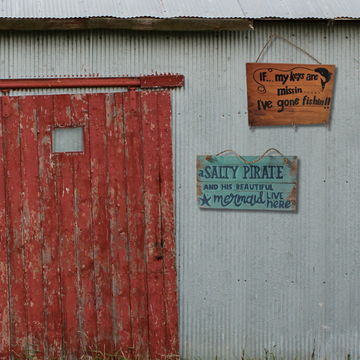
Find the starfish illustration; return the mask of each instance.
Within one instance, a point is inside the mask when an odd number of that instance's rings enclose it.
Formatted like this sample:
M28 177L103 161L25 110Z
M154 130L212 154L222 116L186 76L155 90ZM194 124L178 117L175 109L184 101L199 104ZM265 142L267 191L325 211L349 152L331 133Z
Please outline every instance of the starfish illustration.
M207 198L205 194L203 194L203 196L198 199L200 199L202 203L201 202L200 206L206 205L210 207L209 201L211 200L211 197Z

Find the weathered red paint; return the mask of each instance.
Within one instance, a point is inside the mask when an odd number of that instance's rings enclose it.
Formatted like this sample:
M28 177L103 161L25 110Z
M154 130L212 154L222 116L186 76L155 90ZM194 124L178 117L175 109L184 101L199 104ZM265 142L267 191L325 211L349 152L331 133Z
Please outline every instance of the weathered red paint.
M144 89L156 88L165 87L169 88L170 87L180 87L184 86L184 75L180 75L176 74L178 75L158 75L144 76L140 77L140 87Z
M89 110L91 158L92 206L94 248L95 268L96 302L97 326L97 345L99 349L108 353L112 353L113 349L113 341L112 337L113 333L112 310L111 266L110 259L110 238L107 196L108 186L106 148L107 150L106 126L105 94L89 94Z
M11 111L8 117L3 118L4 131L3 136L3 140L5 143L5 155L4 159L5 167L6 207L6 221L8 245L8 263L9 279L10 307L11 351L19 354L25 349L27 342L27 325L26 302L25 276L24 261L24 249L22 219L22 199L21 168L21 133L19 121L19 111L18 98L9 98L9 104Z
M165 349L166 333L166 329L164 325L166 322L166 317L164 293L164 283L161 223L160 172L160 151L158 117L158 108L157 104L158 96L157 92L143 92L141 96L142 131L143 143L144 194L145 208L145 214L147 261L147 275L148 291L149 313L149 331L150 359L164 359L166 355Z
M53 109L54 105L52 96L37 96L38 140L39 173L40 187L40 211L42 231L43 255L43 277L44 301L45 332L46 336L45 343L45 356L49 358L57 358L61 356L60 351L62 347L61 308L60 301L60 283L59 268L60 260L58 236L58 222L56 196L56 179L54 162L51 157L51 134L53 122Z
M54 358L65 356L76 358L93 350L105 351L109 353L120 352L129 358L159 359L174 355L178 352L177 309L172 186L171 113L169 92L132 92L108 94L39 96L9 99L10 117L2 116L0 160L0 205L0 238L2 251L0 255L0 290L0 314L6 322L0 323L0 332L7 340L0 340L0 357L7 357L12 350L19 353L30 343L35 345L39 357ZM84 126L84 153L51 153L51 134L53 126Z
M37 108L36 98L32 96L19 98L19 106L21 133L21 162L22 200L23 214L22 218L23 226L26 284L26 291L28 327L28 336L27 340L31 349L36 350L38 354L44 354L45 328L43 325L45 323L43 306L44 300L43 294L42 255L41 228L39 186L38 156L37 147L38 142L36 110Z
M11 89L47 88L62 88L79 87L83 88L90 87L133 87L148 88L171 87L180 87L184 86L184 76L176 74L177 75L156 75L136 77L112 77L108 78L100 77L65 78L49 78L27 79L0 79L0 89L8 90Z
M61 309L64 356L71 354L79 355L79 339L77 331L78 296L77 291L77 274L76 257L77 247L76 240L74 236L75 218L74 188L73 155L65 153L57 153L53 155L56 169L57 197L58 231L59 236L60 262ZM59 95L53 97L54 105L54 126L72 126L71 116L70 95Z
M160 144L160 182L161 186L160 190L162 215L161 219L162 223L162 235L164 258L165 288L166 314L167 312L166 327L167 331L166 346L169 355L173 355L178 354L179 346L178 321L177 290L176 257L174 213L174 202L173 195L174 191L173 184L173 168L171 120L171 96L169 91L163 91L158 93L158 113Z
M113 278L114 314L115 329L114 333L116 350L122 349L125 357L131 357L133 352L130 291L129 254L129 245L127 213L127 188L126 165L125 158L126 154L124 126L124 108L123 93L114 93L115 107L115 111L114 116L110 116L107 121L108 156L109 158L109 201L111 205L114 201L114 206L110 215L112 219L112 224L116 227L112 231L114 241L113 242L112 266L114 270L112 274Z
M9 97L5 94L2 99L2 113L4 117L8 117L10 114L10 112Z
M140 94L136 92L131 95L131 91L124 94L125 126L126 156L127 198L127 212L129 243L131 311L132 328L133 336L133 354L134 358L149 358L149 330L147 284L146 264L145 255L145 236L143 186L143 168L141 160L143 155L142 144L141 125L140 102ZM135 109L131 107L131 97L135 95L136 103Z
M0 190L0 304L2 305L0 308L0 353L3 358L8 358L10 354L10 326L9 309L8 272L8 251L7 234L5 205L5 188L4 183L1 183ZM0 179L5 179L4 166L4 138L3 121L0 121ZM0 114L2 114L2 104L0 101Z
M116 312L116 298L119 294L119 259L118 254L119 250L118 243L118 232L116 211L117 213L116 198L117 189L116 186L118 177L116 160L117 142L114 137L117 135L116 131L116 127L114 123L116 117L115 108L115 99L114 94L106 94L105 99L105 130L107 146L108 187L108 192L107 196L109 205L108 207L109 227L110 232L109 235L110 258L111 290L113 295L111 300L111 307L113 327L113 336L115 348L119 346L117 318L115 314Z
M80 342L80 350L81 354L91 349L95 351L97 334L95 278L94 269L94 246L92 234L93 225L91 208L92 204L91 199L91 154L89 127L88 104L88 99L87 95L71 95L71 113L72 123L84 127L84 153L80 153L73 157L74 161L75 213L75 232L77 248L77 265L79 281L78 304L78 335Z

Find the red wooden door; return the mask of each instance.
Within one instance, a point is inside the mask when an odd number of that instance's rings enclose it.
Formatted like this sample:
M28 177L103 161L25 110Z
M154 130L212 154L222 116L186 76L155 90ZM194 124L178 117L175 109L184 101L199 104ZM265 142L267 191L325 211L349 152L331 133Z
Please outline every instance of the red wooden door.
M129 91L124 93L13 97L2 97L0 142L0 358L7 358L11 354L27 351L40 357L53 358L64 356L75 358L92 351L113 354L117 352L127 357L157 359L178 353L178 321L174 237L171 120L170 92L166 91L148 92ZM52 148L52 134L54 127L83 127L84 152L53 153Z

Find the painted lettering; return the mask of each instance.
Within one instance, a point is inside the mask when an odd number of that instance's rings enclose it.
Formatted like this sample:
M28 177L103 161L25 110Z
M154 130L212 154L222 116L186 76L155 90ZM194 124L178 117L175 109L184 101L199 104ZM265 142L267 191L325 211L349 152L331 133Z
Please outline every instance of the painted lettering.
M250 166L244 166L243 169L243 178L246 179L247 179L247 175L250 171Z
M210 173L211 167L210 166L206 166L204 170L205 170L206 176L205 174L205 178L210 178L211 177Z
M232 184L221 184L221 189L224 190L232 190Z
M229 166L229 167L233 172L233 179L236 179L236 173L239 167L240 166Z
M252 207L256 205L257 204L265 204L266 200L262 199L264 194L262 191L258 193L260 194L254 194L246 196L245 195L233 194L233 193L223 196L225 195L214 195L214 204L220 203L222 207L226 207L233 203L236 207L239 207L246 204Z

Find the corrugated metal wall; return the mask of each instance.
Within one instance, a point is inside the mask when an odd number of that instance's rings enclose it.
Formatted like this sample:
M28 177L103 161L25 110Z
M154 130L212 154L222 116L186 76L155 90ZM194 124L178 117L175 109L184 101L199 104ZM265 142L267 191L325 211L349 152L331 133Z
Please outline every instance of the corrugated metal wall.
M102 76L131 75L172 72L186 75L185 88L172 90L176 209L181 353L182 357L240 359L244 348L248 356L260 356L264 347L287 359L356 359L360 357L360 287L359 283L360 263L359 167L360 149L359 52L360 34L358 25L347 21L328 28L325 23L287 23L265 22L257 25L257 31L238 33L150 33L119 31L54 32L44 33L0 32L0 78L13 78L45 76L76 76L94 74ZM329 131L323 126L272 127L248 129L245 63L254 61L269 37L274 31L301 46L322 62L337 65ZM199 210L196 203L196 175L195 158L197 154L211 154L230 148L242 155L260 155L272 146L286 155L297 155L299 159L297 213L243 211ZM259 61L277 62L314 63L307 55L280 39L275 39ZM56 90L59 94L70 90Z

